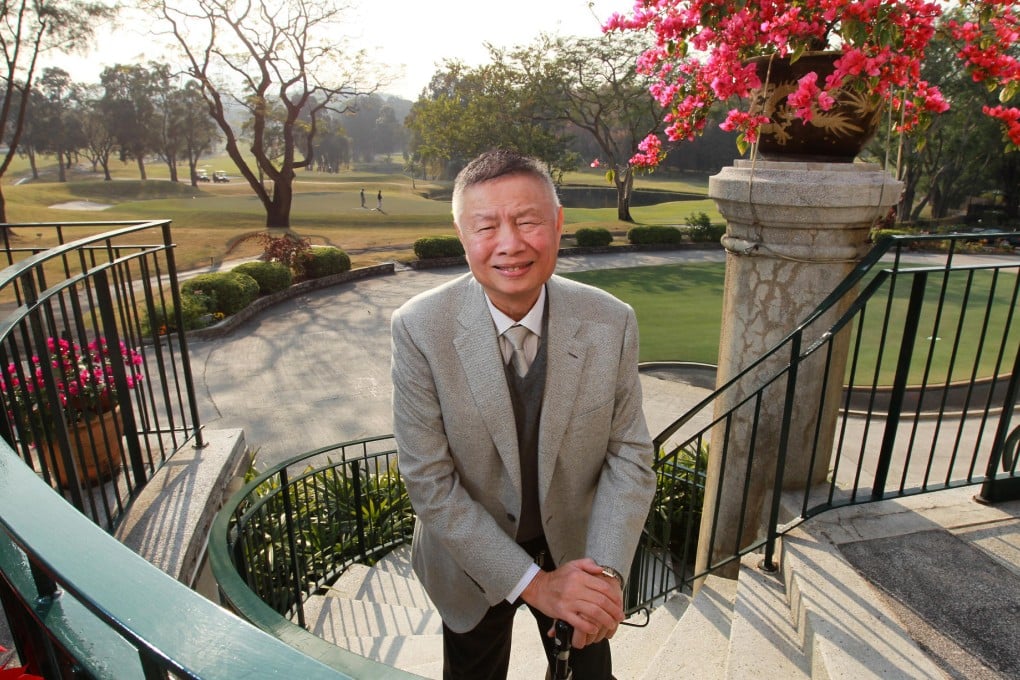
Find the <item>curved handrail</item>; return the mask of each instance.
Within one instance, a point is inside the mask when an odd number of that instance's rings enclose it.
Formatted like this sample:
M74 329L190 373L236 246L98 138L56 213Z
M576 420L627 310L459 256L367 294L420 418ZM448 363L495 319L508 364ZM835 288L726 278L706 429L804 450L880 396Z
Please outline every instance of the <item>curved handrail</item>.
M350 664L351 658L368 661L328 643L304 629L304 604L309 594L335 580L351 563L371 562L409 539L414 517L402 483L395 471L395 451L392 434L339 443L297 455L253 477L224 503L213 522L208 551L209 562L225 603L253 624L317 658L332 658L335 664ZM258 545L269 520L282 518L286 535L273 544L270 558ZM322 555L315 554L316 540L296 540L295 532L307 539L313 530L316 537L327 536L329 545ZM374 522L359 511L371 506L385 522ZM315 507L300 508L302 500ZM389 536L388 540L372 539L381 535Z
M25 613L42 618L58 649L72 652L74 660L93 677L141 677L149 670L169 671L181 677L209 680L264 676L269 671L286 671L288 677L302 678L409 677L405 674L390 674L387 667L345 658L348 671L340 672L239 619L157 569L73 509L23 464L6 444L0 441L0 565Z

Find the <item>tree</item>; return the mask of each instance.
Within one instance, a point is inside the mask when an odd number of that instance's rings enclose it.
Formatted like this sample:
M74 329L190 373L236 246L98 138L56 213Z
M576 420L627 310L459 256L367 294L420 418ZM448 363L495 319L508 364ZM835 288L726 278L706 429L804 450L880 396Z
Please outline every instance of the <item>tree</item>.
M543 108L544 102L522 87L519 75L501 64L491 64L471 69L458 61L447 61L412 107L404 125L412 132L411 146L414 162L436 177L451 177L474 156L493 148L506 148L539 158L546 162L555 175L578 166L578 157L568 149L569 136L563 123Z
M100 76L100 82L104 89L103 108L115 131L122 161L134 159L138 167L140 180L146 180L145 157L159 148L162 113L156 108L161 84L160 66L154 64L151 70L143 66L118 64L103 70Z
M211 150L220 138L216 122L210 117L206 103L201 91L201 87L197 81L189 80L182 89L174 91L170 102L173 113L172 120L181 145L181 149L188 164L191 186L197 186L198 179L196 169L200 158Z
M46 68L37 82L37 91L32 98L33 125L37 151L54 153L58 160L58 181L66 182L66 169L71 165L73 155L84 143L79 110L76 105L81 100L76 86L72 83L70 74L60 68Z
M0 158L0 179L4 176L17 152L34 83L37 59L43 52L58 48L66 52L78 49L88 44L93 35L95 26L102 20L113 16L115 9L100 2L79 2L75 0L0 0L2 19L0 23L0 45L3 49L5 67L0 72L3 90L0 94L0 138L7 140L8 149ZM0 222L6 222L6 202L0 190Z
M637 73L637 61L647 47L643 35L609 33L597 38L567 38L542 35L533 44L507 52L492 51L497 65L520 78L519 89L538 100L532 107L533 114L571 123L586 132L594 139L604 156L598 163L610 166L606 176L616 186L618 219L633 222L630 211L634 172L630 159L637 154L642 140L658 131L661 125L662 111L649 92L650 79Z
M112 177L109 168L109 160L117 144L117 139L107 118L103 111L102 102L102 94L100 86L91 86L84 89L81 118L84 141L82 153L91 164L94 172L101 166L103 171L105 181L111 181Z
M285 0L279 3L257 3L229 0L198 0L185 6L169 0L151 0L152 9L165 21L184 54L189 75L197 81L210 113L225 137L226 151L265 207L267 228L289 228L296 170L314 166L314 142L320 118L328 111L343 113L343 101L362 93L353 83L363 67L364 53L346 54L338 38L341 9L332 1ZM248 154L242 148L241 129L232 117L233 104L245 110L249 135Z

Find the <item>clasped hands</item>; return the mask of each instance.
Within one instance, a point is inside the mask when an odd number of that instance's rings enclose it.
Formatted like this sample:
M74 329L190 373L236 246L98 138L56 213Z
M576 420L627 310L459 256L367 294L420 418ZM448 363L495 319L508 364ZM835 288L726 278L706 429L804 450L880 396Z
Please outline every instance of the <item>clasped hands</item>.
M571 646L577 649L612 638L624 617L622 591L616 578L604 576L602 568L592 559L584 558L566 563L552 572L540 571L522 593L524 601L554 619L564 620L574 628ZM548 633L551 637L555 632L551 629Z

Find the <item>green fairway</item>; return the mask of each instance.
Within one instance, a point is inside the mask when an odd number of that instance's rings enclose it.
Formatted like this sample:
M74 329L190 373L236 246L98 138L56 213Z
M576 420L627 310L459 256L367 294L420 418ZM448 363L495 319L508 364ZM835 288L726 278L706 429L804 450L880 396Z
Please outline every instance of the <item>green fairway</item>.
M641 339L640 361L686 361L717 364L725 268L722 263L700 263L577 272L565 276L602 288L632 305L637 314ZM992 272L964 271L954 274L943 290L941 277L932 277L926 288L908 381L912 385L932 383L969 381L973 376L984 377L1009 371L1012 354L1003 355L1003 335L1012 318L1011 303L1015 282L998 280ZM890 322L883 335L889 282L872 298L864 318L855 382L869 383L877 375L878 384L889 385L893 382L910 292L910 280L900 280L890 303ZM1015 347L1020 340L1020 327L1013 323L1004 347ZM853 329L855 339L859 329L855 319ZM938 301L944 295L940 314Z
M178 265L184 270L258 253L255 244L242 237L265 229L265 211L254 192L229 160L221 156L202 163L207 172L224 169L231 181L223 184L201 183L195 188L186 181L170 183L166 166L155 162L147 165L148 180L139 180L135 163L113 163L113 181L107 182L82 166L69 173L69 182L56 182L52 165L41 165L41 179L33 181L23 163L3 177L8 219L14 223L172 219ZM420 237L452 233L448 182L413 180L400 172L396 163L393 172L346 170L337 174L302 171L295 180L291 232L317 245L334 245L350 253L354 267L414 259L411 245ZM722 220L709 198L699 198L631 208L637 224L684 224L689 215L704 212L717 223ZM622 235L635 224L618 221L616 207L565 208L565 235L584 227L603 227L616 234L616 243L625 243ZM705 196L708 177L673 178L657 175L637 179L634 190L676 191ZM569 173L566 184L612 190L601 174L590 172ZM44 247L56 242L47 229L15 230L16 241L30 240L33 247ZM383 211L376 210L376 194L383 192ZM79 207L86 201L93 207L107 206L103 211ZM365 209L360 206L359 191L365 189ZM178 168L180 178L189 176L184 166ZM89 229L82 227L74 232L83 234Z
M566 274L570 278L605 289L634 307L639 323L641 361L686 361L713 364L717 362L724 275L724 265L720 263L699 263L588 271Z

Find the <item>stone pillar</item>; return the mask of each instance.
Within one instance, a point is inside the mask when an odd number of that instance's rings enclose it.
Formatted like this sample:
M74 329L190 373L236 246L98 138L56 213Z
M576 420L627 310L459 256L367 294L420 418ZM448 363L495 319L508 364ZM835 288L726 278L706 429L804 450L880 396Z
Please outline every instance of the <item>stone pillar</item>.
M766 353L800 324L851 270L868 249L867 239L871 226L898 202L902 185L874 164L811 163L740 160L709 179L709 192L728 224L722 243L727 252L717 385L723 385ZM734 416L712 431L705 509L719 503L717 514L708 509L703 516L697 568L701 570L721 557L764 537L774 481L786 387L785 377L768 387L764 399L740 406ZM801 364L784 475L785 489L802 489L827 477L829 456L808 473L812 450L831 451L847 353L847 335L836 342L826 382L824 353ZM715 409L717 418L739 404L791 361L787 351L755 368L749 377L727 390ZM805 348L833 323L844 310L836 309L814 324L804 339ZM746 484L749 507L740 508ZM709 538L714 533L714 555L709 554ZM818 405L828 405L819 417Z

